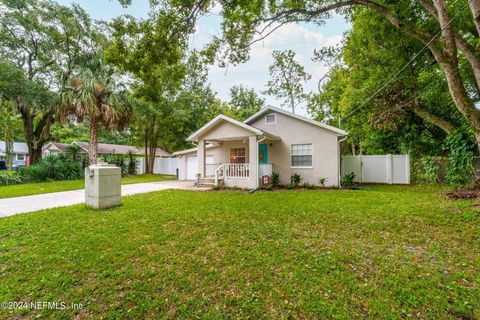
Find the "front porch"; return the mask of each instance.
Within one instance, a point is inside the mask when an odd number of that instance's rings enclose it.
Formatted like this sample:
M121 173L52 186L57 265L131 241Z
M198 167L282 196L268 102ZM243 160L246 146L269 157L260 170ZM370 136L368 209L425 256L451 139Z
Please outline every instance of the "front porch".
M230 187L234 187L254 189L259 187L261 178L266 175L271 176L273 169L273 165L269 160L268 153L269 145L274 141L278 141L279 138L268 134L252 127L225 116L221 117L212 125L208 124L198 132L191 136L193 141L197 142L197 152L199 180L200 184L205 184L224 185ZM215 145L217 150L214 158L210 157L206 158L206 145Z
M198 161L200 177L199 182L203 184L224 185L230 187L234 187L254 189L261 185L261 180L263 176L271 176L273 169L273 163L261 163L264 156L265 158L268 151L268 146L265 142L259 144L256 136L246 137L240 140L217 141L205 140L198 145L213 143L219 144L219 153L218 162L214 163L207 163L207 159L204 161ZM202 152L198 148L197 155L197 159L202 159Z
M204 181L208 181L216 185L220 185L235 186L239 187L246 184L241 181L249 181L251 169L250 171L251 163L220 163L218 164L207 164L207 170L206 175ZM259 185L261 185L261 181L262 177L266 176L270 177L273 171L273 164L258 164L258 173Z

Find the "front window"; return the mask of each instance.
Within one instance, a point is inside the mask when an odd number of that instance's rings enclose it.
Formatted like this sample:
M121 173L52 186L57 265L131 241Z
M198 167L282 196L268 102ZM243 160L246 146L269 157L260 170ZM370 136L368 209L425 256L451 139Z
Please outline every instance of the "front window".
M231 148L230 151L230 163L246 163L246 159L245 148Z
M313 163L312 160L312 144L292 144L291 147L292 167L312 167Z
M25 161L25 155L23 154L18 154L16 155L17 161Z

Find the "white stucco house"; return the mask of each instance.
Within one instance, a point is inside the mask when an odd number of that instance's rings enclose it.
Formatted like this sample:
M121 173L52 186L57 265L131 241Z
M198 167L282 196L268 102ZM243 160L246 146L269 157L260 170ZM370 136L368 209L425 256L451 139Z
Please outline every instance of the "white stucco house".
M328 186L338 186L340 181L340 142L346 138L347 132L342 130L287 111L269 105L242 122L220 114L187 138L190 142L197 144L197 148L179 151L172 154L179 157L179 180L195 180L198 173L202 180L218 183L223 183L227 186L253 189L261 186L262 176L270 176L273 171L278 172L283 183L288 184L292 175L296 173L302 175L303 181L313 184L318 184L320 178L326 178Z

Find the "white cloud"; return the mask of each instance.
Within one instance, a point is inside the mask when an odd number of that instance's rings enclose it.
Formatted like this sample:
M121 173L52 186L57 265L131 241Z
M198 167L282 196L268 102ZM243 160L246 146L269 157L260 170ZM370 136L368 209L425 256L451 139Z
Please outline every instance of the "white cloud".
M242 85L255 88L259 92L265 90L265 85L269 79L268 66L273 62L272 53L275 50L285 50L290 49L296 52L296 58L305 68L312 75L312 79L305 86L306 91L317 91L317 84L319 79L328 71L328 67L312 62L313 51L318 48L337 45L343 40L343 30L339 30L330 36L326 36L322 31L322 29L328 28L328 21L326 27L307 28L307 26L299 24L291 24L280 27L269 36L263 40L252 45L249 62L236 66L229 65L228 70L214 66L211 67L209 76L212 87L218 94L221 99L228 101L230 88L234 85ZM208 42L212 35L219 33L219 26L212 27L212 20L220 21L218 17L210 17L202 21L194 37L194 43L196 48L200 48ZM281 102L272 97L266 96L266 103L279 106ZM301 108L300 113L306 114L305 109Z

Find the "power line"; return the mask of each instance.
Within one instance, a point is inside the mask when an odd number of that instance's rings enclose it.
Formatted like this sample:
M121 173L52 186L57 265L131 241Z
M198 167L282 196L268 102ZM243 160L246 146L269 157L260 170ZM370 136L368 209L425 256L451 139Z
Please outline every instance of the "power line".
M446 25L442 28L431 38L429 42L422 47L422 49L417 52L398 72L394 74L394 76L384 83L380 89L379 89L372 95L363 103L361 105L350 112L343 118L343 120L347 119L354 113L358 110L362 108L372 100L375 96L381 92L394 80L413 62L417 59L417 58L435 39L437 37L445 30L462 11L474 0L470 0L450 19ZM341 123L342 119L340 117L339 122L339 127L341 127Z
M423 93L427 91L430 87L437 87L442 84L444 84L442 80L445 80L443 79L438 79L434 82L431 82L426 86L416 93L414 97L411 99L399 105L400 108L411 103L412 102L416 99L420 98ZM469 61L465 60L465 61L455 67L455 70L458 70ZM478 57L480 54L480 53L478 53L473 56Z

